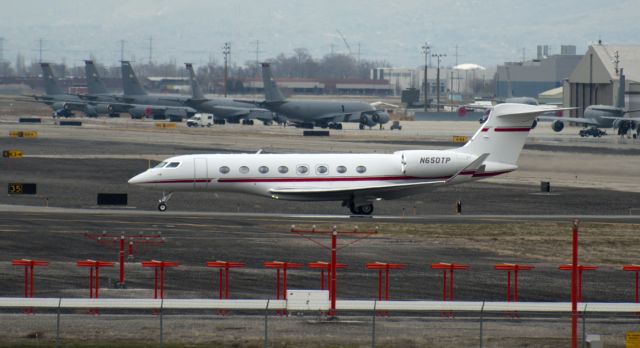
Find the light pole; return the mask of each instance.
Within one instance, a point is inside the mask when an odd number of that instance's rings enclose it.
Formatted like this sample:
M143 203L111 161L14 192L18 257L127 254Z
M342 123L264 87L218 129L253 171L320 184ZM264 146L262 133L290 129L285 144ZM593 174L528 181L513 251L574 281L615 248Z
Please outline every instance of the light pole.
M428 73L428 64L427 60L429 55L430 47L426 41L423 47L422 45L422 51L425 56L424 71L423 92L424 90L423 96L424 94L424 112L428 111L428 77L427 79Z
M225 42L223 49L224 59L224 96L227 97L228 91L228 87L227 83L228 79L228 64L229 56L231 52L231 49L230 42Z
M432 57L436 57L437 59L437 69L436 88L437 100L436 109L438 113L440 110L440 65L441 59L442 57L446 57L446 54L432 54Z

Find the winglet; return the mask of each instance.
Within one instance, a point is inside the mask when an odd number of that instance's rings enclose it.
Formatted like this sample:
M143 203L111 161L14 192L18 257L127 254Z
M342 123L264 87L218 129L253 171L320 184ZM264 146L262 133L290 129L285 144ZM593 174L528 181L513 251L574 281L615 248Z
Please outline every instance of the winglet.
M478 171L482 165L489 155L489 153L484 153L468 165L459 171L454 175L448 179L447 179L445 183L449 183L461 174L470 172L474 173Z

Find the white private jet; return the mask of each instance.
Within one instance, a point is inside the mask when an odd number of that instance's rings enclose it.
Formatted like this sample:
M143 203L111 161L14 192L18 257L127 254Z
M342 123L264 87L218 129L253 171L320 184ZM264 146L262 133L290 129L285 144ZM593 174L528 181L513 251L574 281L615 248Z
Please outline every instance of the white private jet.
M159 200L158 210L165 211L172 193L179 191L200 191L237 192L257 195L276 199L314 201L340 201L355 214L372 214L373 202L382 199L394 199L414 194L436 187L473 181L514 171L517 167L516 163L534 119L551 108L544 106L503 103L493 107L488 119L463 147L445 150L412 150L398 151L391 154L260 154L204 154L176 156L167 159L156 166L130 179L129 183L163 190L163 197Z

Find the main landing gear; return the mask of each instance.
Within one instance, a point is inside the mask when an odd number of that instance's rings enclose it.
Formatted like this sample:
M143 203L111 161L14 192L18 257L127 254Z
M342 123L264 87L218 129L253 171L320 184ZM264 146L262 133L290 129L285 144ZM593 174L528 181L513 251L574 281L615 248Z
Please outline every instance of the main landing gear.
M373 204L369 203L362 205L357 205L352 202L347 203L349 204L342 204L344 205L348 205L349 208L352 214L357 215L371 215L374 209Z
M163 191L163 197L159 200L158 209L158 210L162 212L166 211L167 207L167 203L170 199L173 193L171 191L169 194L165 194Z

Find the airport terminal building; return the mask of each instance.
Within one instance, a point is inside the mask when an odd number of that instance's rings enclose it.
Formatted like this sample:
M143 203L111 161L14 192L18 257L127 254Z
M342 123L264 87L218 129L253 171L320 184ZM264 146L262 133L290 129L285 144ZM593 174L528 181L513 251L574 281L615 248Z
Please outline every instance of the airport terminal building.
M623 71L626 79L626 91L625 106L629 109L640 109L640 45L611 45L599 43L600 44L590 46L574 70L564 82L563 105L579 108L572 112L573 116L582 116L585 108L590 105L614 105L617 98L621 70Z
M535 98L541 93L548 90L562 86L564 81L572 72L584 56L576 54L576 47L571 45L562 45L560 54L550 55L548 46L539 46L537 48L537 58L530 61L512 62L507 62L497 67L496 78L496 97L499 99L504 99L508 97L508 86L510 81L512 93L513 97L531 97Z

